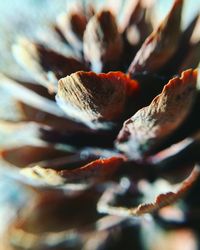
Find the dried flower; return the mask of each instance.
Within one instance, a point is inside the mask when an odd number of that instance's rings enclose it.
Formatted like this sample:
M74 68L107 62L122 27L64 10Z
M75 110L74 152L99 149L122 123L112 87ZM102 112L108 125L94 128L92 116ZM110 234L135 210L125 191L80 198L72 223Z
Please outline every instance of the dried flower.
M12 52L18 64L27 71L35 82L26 82L1 73L1 87L11 95L19 114L12 121L0 120L0 132L4 137L4 144L0 151L1 164L7 174L24 184L24 190L32 189L33 196L30 200L30 206L25 206L9 227L9 239L14 249L82 249L86 250L99 249L145 249L138 236L145 227L146 219L145 214L151 214L151 219L157 222L173 225L177 223L196 227L193 222L200 219L199 214L191 215L198 207L193 201L197 195L196 190L199 184L199 151L200 147L199 130L199 99L198 67L200 53L198 40L192 42L197 24L197 16L184 32L180 29L183 0L175 0L170 12L157 28L153 28L150 18L146 15L149 10L138 1L135 5L128 2L123 22L119 23L111 9L96 10L93 5L74 8L59 16L53 27L61 42L70 47L75 56L69 57L37 42L22 38L13 46ZM165 208L173 212L174 207L186 216L179 221L177 215L174 220L166 219ZM183 209L179 206L180 202L184 205Z

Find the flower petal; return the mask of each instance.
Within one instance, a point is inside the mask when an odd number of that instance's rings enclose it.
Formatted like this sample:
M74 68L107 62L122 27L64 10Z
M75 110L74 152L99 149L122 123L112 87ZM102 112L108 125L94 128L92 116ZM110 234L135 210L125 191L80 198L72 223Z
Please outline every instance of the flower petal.
M116 25L115 17L108 11L103 11L98 13L91 18L86 27L84 35L84 55L87 61L91 63L92 70L98 73L104 71L114 70L118 65L122 51L122 40L117 28L117 23Z
M155 166L157 174L160 175L160 174L174 171L178 171L177 172L177 175L181 175L183 172L183 168L195 164L195 163L200 161L199 148L200 150L200 133L198 130L198 132L191 136L190 136L183 140L179 142L174 144L168 148L163 150L156 154L150 157L149 157L148 161ZM181 167L182 171L181 172L179 170ZM180 173L178 174L179 171Z
M55 102L43 96L38 94L34 91L29 88L24 86L18 82L0 73L1 87L14 97L16 99L30 106L38 109L43 111L44 112L51 114L58 117L62 117L64 116L64 112L57 106Z
M69 44L76 50L82 51L83 49L83 35L86 27L87 21L86 17L82 8L82 6L72 6L74 7L70 9L65 13L60 14L57 19L57 26L62 33L62 34Z
M150 203L142 203L139 205L133 208L119 207L110 205L110 201L115 193L117 188L113 189L107 189L100 199L97 206L99 212L113 215L124 216L137 216L142 215L146 213L152 213L163 207L173 203L175 202L187 193L196 182L199 178L200 174L200 171L198 166L196 166L191 173L180 185L177 189L177 191L164 193L157 196L154 202Z
M43 146L46 144L40 137L40 129L42 126L36 123L32 122L22 122L16 123L4 121L0 121L0 147L3 148L23 146L27 145L38 146Z
M36 235L40 235L43 233L55 233L61 231L65 231L69 230L73 228L82 227L89 224L94 222L99 217L97 213L95 208L98 197L97 191L90 189L90 190L74 193L72 192L68 195L61 192L53 191L44 191L35 197L34 192L32 195L33 197L29 205L24 207L20 212L21 212L12 227L15 231L19 230L23 231L27 233L32 233ZM80 209L82 206L83 211L79 213L74 212ZM43 223L40 222L43 221Z
M41 183L47 186L55 186L63 188L66 186L69 190L71 184L74 186L83 184L85 184L87 188L89 184L89 186L113 177L113 175L122 164L124 162L124 158L121 156L109 157L111 158L99 159L95 160L81 167L74 169L70 170L66 170L67 166L62 170L57 170L50 168L44 168L39 165L36 165L32 167L27 167L22 169L21 172L22 175L35 182L36 185ZM73 186L70 188L72 189L73 191Z
M118 156L114 157L103 159L96 160L78 169L72 170L71 171L67 170L62 170L60 174L63 178L65 178L69 181L84 181L85 179L92 178L102 179L107 178L113 175L119 167L124 161L124 158L122 157L116 157Z
M60 78L79 70L86 70L86 67L80 62L75 59L76 58L66 57L56 52L41 45L30 41L25 39L20 39L18 43L13 46L13 53L16 60L33 78L42 85L46 87L50 92L56 92L57 88L57 82Z
M0 158L4 161L11 165L21 168L25 167L32 164L36 164L37 162L50 160L48 161L54 161L54 158L62 157L68 155L68 158L70 153L60 150L57 149L51 145L43 146L44 147L38 146L32 146L27 145L23 146L20 146L12 148L4 149L0 150Z
M200 61L200 41L198 42L197 42L191 45L187 54L186 55L186 56L182 62L181 67L180 65L179 72L180 72L189 68L194 68L198 67L198 65Z
M163 89L161 94L154 98L150 105L138 111L137 113L124 123L124 125L118 137L116 145L117 145L117 148L123 151L132 159L138 160L142 160L145 155L150 153L163 143L172 133L176 131L185 120L191 111L197 94L196 83L197 85L197 70L188 70L183 72L180 78L176 77L169 81L167 85Z
M138 91L138 85L136 81L132 80L124 74L120 72L112 72L105 74L96 74L92 72L77 72L73 74L64 78L59 81L58 88L57 101L60 106L66 113L70 117L76 120L84 123L90 127L95 129L96 128L106 127L109 122L113 122L118 120L121 118L124 111L126 102L129 96L134 96Z
M178 46L179 41L180 37L180 25L182 8L183 0L176 0L169 14L168 15L156 30L153 31L150 35L145 41L133 60L128 70L131 75L135 74L134 73L147 71L148 72L155 72L162 68L174 54Z
M169 75L171 76L177 73L177 67L178 69L188 55L193 47L193 44L191 44L191 39L197 25L198 20L198 16L196 16L193 20L188 26L182 33L180 36L180 39L178 47L175 53L167 63L161 71L160 73L165 75ZM181 70L179 68L179 72L181 72L184 70L191 68L195 69L198 65L198 63L200 55L196 49L198 48L198 44L194 50L195 50L196 54L194 54L194 60L193 64L187 66Z

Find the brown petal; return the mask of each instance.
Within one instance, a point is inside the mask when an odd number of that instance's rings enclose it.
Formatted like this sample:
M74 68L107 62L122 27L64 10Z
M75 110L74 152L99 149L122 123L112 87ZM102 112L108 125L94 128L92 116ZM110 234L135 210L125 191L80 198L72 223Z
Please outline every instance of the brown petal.
M0 121L0 148L8 148L25 146L29 145L30 146L44 147L48 144L54 145L58 143L63 143L63 139L61 138L62 134L63 133L58 130L56 130L49 126L45 125L35 122L21 122L15 123L7 121ZM69 149L69 146L67 145L66 138L65 139L65 145L61 145ZM54 140L51 137L57 137ZM71 140L72 142L72 138L70 138ZM49 136L51 139L50 141ZM69 143L70 145L70 140Z
M87 22L86 16L85 16L81 6L76 6L76 8L68 10L67 13L60 14L57 19L57 26L62 33L62 34L69 44L76 50L82 51L83 47L83 34L85 30Z
M112 194L116 190L107 189L103 195L100 199L98 203L98 211L104 213L115 215L124 216L138 216L146 213L150 213L154 212L159 209L175 202L188 192L193 185L195 184L198 179L200 175L200 171L198 166L193 169L193 170L191 174L182 182L176 191L172 192L168 192L157 196L154 202L150 203L143 203L134 208L116 207L109 204Z
M139 215L145 213L153 212L154 211L160 209L160 208L173 203L179 199L189 191L199 177L200 175L199 167L198 166L194 168L192 172L181 184L177 191L173 192L170 192L165 194L161 194L157 197L156 198L155 202L150 204L143 204L138 207L136 213Z
M187 62L188 54L190 54L190 51L194 49L196 53L197 54L193 54L194 58L194 62L190 65L189 63L185 65L185 68L179 69L179 73L186 69L193 68L193 69L197 67L200 55L198 52L198 43L195 45L191 44L191 39L198 21L198 16L196 16L188 26L182 33L180 36L180 39L178 47L175 53L167 63L161 71L160 73L164 75L173 75L177 73L177 68L179 68L186 60ZM192 61L190 57L191 63Z
M59 110L59 108L54 101L50 100L49 99L38 94L34 91L33 91L29 88L24 86L18 82L0 73L1 87L16 99L30 106L43 111L50 114L54 115L58 117L62 117L65 115L64 114L60 108Z
M155 166L157 174L159 175L163 173L167 173L173 175L174 172L177 172L176 177L181 176L184 172L184 166L188 169L195 164L195 163L200 161L199 148L200 150L200 133L198 130L198 132L177 143L174 144L168 148L163 150L156 154L150 157L149 157L148 161Z
M141 48L136 55L132 63L129 68L129 73L132 75L137 72L141 72L146 71L151 72L155 72L162 68L172 56L175 52L177 48L179 42L180 30L180 25L183 0L176 0L169 14L156 30L152 32L150 36L146 39Z
M124 111L126 101L128 96L134 95L138 90L138 86L136 81L132 80L124 74L120 72L112 72L105 74L100 74L98 75L92 72L77 72L73 74L64 78L59 81L58 88L57 101L61 108L65 111L68 116L84 123L93 128L104 127L108 126L104 122L111 122L116 121L120 119Z
M23 119L20 121L26 121L30 122L31 121L44 125L46 125L56 131L60 131L60 133L76 133L80 134L86 132L86 130L89 134L89 129L85 127L81 124L75 123L75 122L64 117L60 117L53 114L50 114L43 111L39 109L31 107L32 106L27 105L22 102L18 102L18 105L23 115Z
M89 222L100 216L91 216L91 218L86 219L90 212L94 215L95 210L93 206L87 209L86 204L83 204L85 208L84 215L78 214L75 220L79 219L79 215L85 218L80 217L81 222L79 226L78 230L67 230L55 232L47 232L44 234L39 232L35 234L28 232L17 227L19 225L16 223L10 228L9 233L10 240L15 247L26 249L28 247L30 250L35 249L55 250L59 249L60 250L69 249L73 250L81 248L85 250L109 249L114 246L114 249L127 249L131 246L135 250L139 244L140 238L138 237L139 233L138 229L139 229L138 223L132 224L128 218L121 218L117 216L107 216L101 219L89 226L86 223L86 227L81 223ZM66 219L72 220L65 214L59 213L58 219L53 217L58 214L57 210L62 211L62 208L69 211L71 207L77 207L72 205L71 199L66 200L70 203L68 208L65 207L65 203L59 201L54 203L59 205L47 213L52 214L48 219L44 226L53 226L49 220L51 218L54 224L66 224ZM45 205L41 206L41 212L37 211L37 216L35 219L36 224L29 225L32 227L34 225L42 227L41 223L37 219L46 218L45 209L47 209L50 201ZM90 205L89 199L92 199L92 205L94 198L90 196L85 200L88 200L88 204ZM34 206L28 211L33 213L32 208L39 209L39 206ZM62 222L58 222L62 217ZM81 195L85 197L85 193ZM51 246L49 246L49 242L51 242ZM57 199L52 198L52 201ZM82 205L77 202L77 205ZM27 223L29 220L27 217ZM72 226L71 222L69 225Z
M143 42L145 38L149 35L152 30L152 23L151 25L149 18L147 16L148 11L146 11L151 9L146 9L141 2L141 1L137 0L139 1L126 2L124 8L125 8L123 21L122 26L121 28L123 33L127 33L127 38L132 45L136 45L136 36L137 34L131 36L129 35L128 34L133 27L136 32L138 32L138 43L139 43ZM133 37L133 40L129 39L129 38Z
M48 158L44 159L44 157L40 162L39 160L31 163L32 164L24 164L28 167L33 167L36 165L38 165L43 168L50 168L57 171L66 169L69 170L75 169L87 164L103 156L100 154L90 153L89 150L85 150L85 152L83 151L76 153L71 154L73 153L64 152L66 153L60 156L57 152L56 159L54 156L54 159ZM37 162L37 164L34 163Z
M52 161L55 157L64 156L68 155L69 158L69 153L65 151L59 150L52 146L43 146L45 147L38 146L34 146L24 145L26 146L21 146L14 148L4 149L0 150L0 158L6 162L20 168L28 166L28 165L47 160Z
M102 11L91 18L86 27L84 35L84 55L86 59L91 63L92 70L96 72L107 71L115 69L119 62L122 51L122 41L119 33L117 29L117 25L114 16L108 11Z
M59 143L70 146L74 146L77 148L90 146L91 147L99 147L110 148L113 146L113 142L116 137L117 130L94 130L87 127L80 126L83 124L77 124L73 122L67 124L66 122L66 128L63 123L63 126L56 125L52 127L48 126L41 126L40 129L40 139L44 141L52 144Z
M123 20L120 20L119 22L120 32L125 32L125 31L129 25L134 24L132 23L137 23L137 22L140 18L142 16L143 8L141 2L142 1L136 0L138 1L126 2L124 3L123 16Z
M121 150L125 152L130 158L140 160L147 154L154 150L158 146L170 135L180 127L180 126L185 120L191 111L197 92L196 88L197 80L197 70L188 70L182 73L181 78L176 77L169 81L167 85L164 88L161 94L156 97L151 103L150 105L138 111L137 113L124 123L124 125L118 137L117 142L117 147Z
M12 79L2 74L0 74L1 85L1 89L6 91L14 100L20 113L20 121L31 121L45 125L63 133L76 133L80 134L86 132L90 133L92 131L82 124L78 123L68 119L65 114L57 105L55 101L51 100L56 97L49 95L46 89L38 85L20 82Z
M1 135L0 146L2 148L8 148L28 145L37 146L44 146L45 142L40 139L40 125L36 123L32 122L26 122L15 123L4 121L0 121L0 137Z
M57 83L58 79L79 70L86 70L86 67L80 62L73 58L66 57L52 50L47 48L42 45L31 42L25 39L20 39L17 44L13 45L13 53L16 60L34 79L42 85L48 88L49 92L56 92L57 88Z
M180 65L179 72L180 72L186 69L191 68L196 68L198 66L200 59L200 41L196 43L191 45L189 50L187 54L182 62L181 67Z
M96 160L78 169L72 170L70 171L66 170L62 170L60 173L60 175L70 181L84 181L85 179L92 178L102 179L107 178L113 175L119 167L124 161L124 158L118 156L114 157L103 159Z
M50 186L54 186L58 187L65 188L65 187L70 190L83 189L95 183L96 185L100 181L111 178L123 162L124 158L121 156L114 157L95 160L91 162L86 165L76 169L68 170L63 170L59 171L49 168L42 168L41 166L37 165L33 167L29 167L21 169L21 174L31 181L32 180L35 184L35 185L43 183L43 185Z
M147 14L150 9L145 9L142 5L141 1L126 1L125 4L123 14L122 24L119 23L120 28L120 32L122 33L124 48L123 54L121 60L121 67L126 71L128 67L132 61L135 55L146 38L152 31L152 25L149 19Z
M72 229L79 227L80 228L91 223L95 221L99 216L96 211L96 202L98 198L98 194L95 189L91 189L83 192L72 193L69 195L64 194L55 190L47 191L40 192L40 194L36 197L32 194L33 197L30 204L26 204L27 206L21 209L20 213L16 221L12 227L16 230L22 230L28 233L38 234L40 235L43 233L55 233L64 230L66 231Z
M46 89L38 85L26 83L26 84L9 78L0 73L1 89L6 91L12 98L13 102L13 98L17 106L17 111L19 112L18 116L20 115L17 122L22 122L26 121L30 122L32 121L50 127L56 131L60 131L60 134L64 133L73 134L77 133L77 136L87 131L90 134L90 129L83 125L75 122L66 118L65 114L57 105L55 101L49 99L49 95ZM40 134L44 136L47 132ZM41 88L46 91L41 92ZM44 97L45 94L48 98ZM69 138L69 144L71 140ZM49 132L49 129L46 130Z

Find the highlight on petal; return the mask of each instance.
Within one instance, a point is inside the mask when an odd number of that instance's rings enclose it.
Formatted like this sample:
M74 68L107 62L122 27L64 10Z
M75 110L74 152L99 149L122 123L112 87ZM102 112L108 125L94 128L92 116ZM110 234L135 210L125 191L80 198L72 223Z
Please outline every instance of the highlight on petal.
M132 76L134 73L147 71L148 72L156 72L164 66L173 55L178 47L180 36L180 25L183 0L175 0L174 4L170 12L164 20L157 29L153 31L145 41L140 49L137 53L130 66L128 71Z
M4 91L3 85L3 83L1 87L0 85L1 99L1 103L0 116L0 120L5 120L10 121L17 122L24 119L24 115L20 108L18 104L18 101L11 96L5 89Z
M67 233L72 228L82 227L90 224L95 222L99 217L95 208L98 197L97 191L93 189L90 189L85 191L79 192L71 192L71 194L65 194L56 190L44 191L39 195L32 193L32 198L29 205L22 208L18 216L12 225L13 233L17 231L23 231L29 234L34 234L38 239L41 235L44 237L49 234L55 234L59 232ZM82 206L83 211L79 213L73 212L80 209ZM48 242L51 242L50 237ZM60 247L56 248L60 250Z
M60 80L58 84L58 89L57 100L58 104L66 113L71 118L84 123L90 127L95 129L96 128L107 127L110 123L115 122L120 119L123 114L126 103L129 96L134 96L138 91L138 85L136 81L132 80L127 76L120 72L112 72L105 74L96 74L92 72L77 72Z
M57 149L55 145L33 146L35 145L18 145L20 146L15 146L10 148L0 149L0 159L9 165L12 165L19 168L22 168L26 166L31 166L37 164L41 162L44 164L45 161L46 165L48 161L51 162L51 160L54 164L55 159L64 157L69 159L72 153L65 150L59 149Z
M123 19L121 25L119 22L120 29L123 33L126 38L131 45L137 45L142 43L145 39L152 31L152 25L150 19L147 14L149 14L148 12L151 10L149 5L148 10L141 1L137 0L138 1L126 2L125 4L123 12Z
M199 162L200 158L199 152L200 146L200 133L198 130L197 132L190 136L180 141L165 149L160 151L156 154L152 156L149 157L147 161L151 164L153 164L156 170L156 172L158 176L164 174L162 173L172 176L172 180L175 176L175 178L179 178L186 173L184 172L186 171L190 171L191 166L192 166L197 162Z
M92 184L97 183L108 178L113 178L113 175L125 160L125 158L113 151L87 148L76 152L66 147L65 148L55 144L53 145L46 144L46 145L25 144L21 143L20 145L14 145L8 148L0 149L0 155L1 171L5 171L6 175L22 183L33 187L42 188L49 188L54 187L68 191L79 191L87 188Z
M50 200L50 194L47 194L48 198L46 202L43 196L40 200L24 213L23 220L14 223L9 231L9 235L11 235L12 242L15 247L26 249L27 248L32 249L49 248L49 246L53 249L60 249L60 245L66 248L76 249L82 247L84 250L99 249L105 250L110 248L110 246L118 247L120 241L120 246L126 247L125 249L131 245L134 250L138 245L139 240L135 231L139 228L138 223L131 223L128 218L123 218L116 216L108 216L99 219L99 216L95 209L96 195L93 190L89 190L89 192L83 193L74 198L66 197L64 202L59 200L58 194L52 196ZM84 208L83 214L79 213L75 219L71 214L74 209L78 209L80 206ZM28 223L30 215L35 212L35 219ZM76 222L78 225L80 230L70 230L70 227L76 226ZM57 228L56 232L50 232L53 226ZM52 205L58 203L58 205L50 210L48 210ZM65 228L61 231L62 227L66 227L66 223L69 230ZM44 221L43 226L39 221ZM93 223L95 219L98 219L96 223ZM86 201L82 204L84 197ZM92 192L92 196L87 194ZM70 223L73 219L75 223ZM75 199L79 200L75 203ZM43 230L46 234L42 234ZM57 195L57 198L53 197ZM57 225L61 224L60 227Z
M27 83L19 82L4 75L0 74L1 85L1 89L5 91L15 102L17 106L17 110L20 116L18 122L26 121L31 122L32 121L50 127L55 130L62 132L59 134L66 133L71 134L71 139L73 132L73 136L77 131L77 136L89 130L87 127L82 124L76 123L74 121L67 119L65 113L57 105L55 101L53 101L53 97L48 93L46 89L39 85ZM69 142L73 141L69 139ZM42 91L40 93L41 87Z
M60 174L63 178L65 178L70 181L84 181L84 180L89 178L94 179L92 178L102 179L107 178L113 175L119 167L124 161L124 159L125 158L116 156L116 157L107 158L103 159L98 159L78 169L72 170L70 171L66 170L62 170Z
M175 202L187 193L196 182L199 178L200 174L199 166L195 166L190 175L180 184L175 189L177 190L158 195L153 203L142 203L139 205L133 208L119 207L110 205L110 201L115 193L115 189L107 189L100 199L97 206L99 212L113 215L124 216L137 216L142 215L148 213L152 213L163 207L171 204Z
M159 73L161 74L168 75L173 75L177 73L177 68L179 68L178 72L182 72L184 70L191 68L195 69L198 65L198 62L200 55L198 52L198 43L192 41L193 34L198 23L198 15L193 18L193 19L182 33L181 33L178 47L175 53L174 54L163 68ZM190 59L191 63L192 64L187 64L186 62L185 67L180 68L180 65L184 64L184 61L187 61L188 55L190 58L191 51L193 51L193 60Z
M124 158L120 156L108 158L102 159L98 159L93 161L89 163L84 166L74 169L70 170L62 169L64 170L57 170L50 168L45 168L35 165L37 166L23 168L20 172L29 179L36 182L36 184L41 182L46 185L55 186L63 188L67 187L67 188L72 190L76 190L79 185L85 184L83 188L87 187L93 183L98 183L98 182L106 179L111 178L124 161Z
M40 44L37 44L26 39L21 38L17 44L13 45L13 54L17 62L39 83L47 88L51 92L56 92L57 88L57 83L58 79L79 70L86 70L86 67L80 62L75 59L76 58L66 57Z
M134 115L130 119L126 121L117 139L116 144L117 148L124 152L132 159L137 160L144 160L144 156L156 150L156 147L160 146L171 134L177 130L191 112L197 93L197 70L191 70L191 69L182 73L181 77L176 77L170 80L167 85L165 85L161 94L154 98L150 105L141 109Z
M116 25L115 17L108 11L103 11L98 13L91 18L86 27L84 35L84 53L85 59L91 63L91 67L93 71L99 73L103 71L115 70L118 65L122 51L122 40L117 28L117 23Z
M87 21L86 17L82 8L82 6L74 6L74 7L70 9L65 13L60 14L57 19L57 26L62 33L64 37L71 46L73 48L76 50L81 51L83 50L83 35L86 27Z
M186 56L182 62L181 67L180 65L179 72L180 72L188 68L194 68L198 67L198 66L200 59L200 41L197 42L191 45Z
M20 146L28 145L37 146L43 146L46 144L40 137L40 129L41 125L34 122L23 122L15 123L7 121L1 121L0 124L0 148L4 148Z
M18 82L0 73L1 87L5 90L16 99L30 106L38 109L43 111L44 112L51 114L58 117L62 117L64 116L64 112L57 106L55 102L38 94L34 91L30 90L32 89L27 88Z
M35 165L37 166L35 166L31 168L24 168L20 170L20 172L23 176L32 180L36 182L34 183L40 182L40 181L46 185L53 186L60 186L65 184L65 180L53 169L44 169L39 166Z

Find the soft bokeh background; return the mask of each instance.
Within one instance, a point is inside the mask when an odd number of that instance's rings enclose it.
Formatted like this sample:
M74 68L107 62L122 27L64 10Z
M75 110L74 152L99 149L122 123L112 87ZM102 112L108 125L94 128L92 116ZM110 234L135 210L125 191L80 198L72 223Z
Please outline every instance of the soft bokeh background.
M12 74L17 74L18 70L20 70L16 65L14 61L10 52L13 42L21 35L25 35L31 37L40 37L40 40L46 40L51 37L50 31L47 26L56 18L57 13L61 12L70 4L76 0L6 0L2 0L0 3L0 56L1 54L0 63L0 70L12 72ZM185 0L185 6L183 11L184 19L183 23L183 27L185 27L189 21L190 21L194 14L200 11L200 0ZM169 10L172 4L173 0L155 0L154 9L155 9L155 13L154 17L156 21L162 19L166 14ZM114 4L119 0L85 0L84 3L91 2L99 6L111 2ZM145 0L145 2L152 2L152 0ZM123 0L123 5L128 0ZM77 0L80 2L82 0Z

